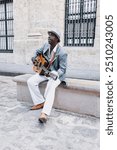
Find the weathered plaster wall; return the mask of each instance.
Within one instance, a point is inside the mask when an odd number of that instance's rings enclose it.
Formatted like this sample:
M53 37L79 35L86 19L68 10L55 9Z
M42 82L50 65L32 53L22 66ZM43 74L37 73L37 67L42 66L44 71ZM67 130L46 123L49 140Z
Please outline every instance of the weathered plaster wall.
M30 60L35 50L36 49L40 47L43 43L47 41L47 31L50 29L55 27L59 29L62 34L61 37L61 43L60 43L63 47L63 43L64 35L63 37L64 29L64 24L65 0L50 0L46 1L40 0L14 0L14 50L13 54L1 54L0 58L1 62L7 62L19 64L31 64L31 60ZM99 80L100 74L100 56L99 58L100 52L100 14L99 9L100 11L100 5L98 0L97 7L97 12L96 27L95 42L94 47L64 47L68 54L68 64L67 75L71 77L88 79Z

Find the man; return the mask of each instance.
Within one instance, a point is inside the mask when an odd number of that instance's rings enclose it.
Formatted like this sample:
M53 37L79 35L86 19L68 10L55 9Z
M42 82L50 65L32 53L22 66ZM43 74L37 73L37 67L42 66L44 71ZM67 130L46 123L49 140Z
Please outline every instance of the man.
M46 74L46 71L44 75L39 75L41 74L37 73L30 78L29 78L27 82L29 89L34 105L31 109L31 110L35 110L43 108L41 114L39 118L39 120L41 123L45 123L47 120L47 116L49 116L50 115L54 100L55 94L55 90L62 81L64 81L66 72L67 60L67 55L63 49L59 44L60 40L60 34L59 32L55 30L50 30L52 31L48 31L48 43L44 44L42 48L38 49L35 53L35 56L31 58L34 64L36 57L42 54L45 59L48 60L49 64L48 69L50 71L50 75ZM41 94L38 86L41 82L45 81L46 80L48 81L45 90L44 96Z

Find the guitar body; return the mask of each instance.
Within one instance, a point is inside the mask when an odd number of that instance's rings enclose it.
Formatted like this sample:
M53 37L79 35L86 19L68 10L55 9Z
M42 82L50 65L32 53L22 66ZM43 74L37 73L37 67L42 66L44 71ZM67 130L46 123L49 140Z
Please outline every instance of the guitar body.
M42 54L38 56L37 56L35 61L34 62L33 70L41 75L44 75L45 71L44 72L43 66L46 70L49 64L47 60L42 56Z
M38 55L33 63L34 64L33 69L33 70L41 75L45 75L45 76L53 78L55 80L59 77L55 74L50 72L48 69L50 65L48 61L41 55L39 55L39 57Z

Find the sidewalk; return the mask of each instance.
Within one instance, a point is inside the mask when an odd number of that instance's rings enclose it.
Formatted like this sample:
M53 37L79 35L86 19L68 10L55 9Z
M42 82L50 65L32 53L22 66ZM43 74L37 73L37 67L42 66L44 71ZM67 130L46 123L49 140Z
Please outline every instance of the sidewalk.
M16 83L12 81L13 76L26 73L33 73L32 67L28 65L24 65L8 64L0 63L0 77L0 150L62 150L100 150L99 142L100 138L99 136L100 132L100 122L99 118L88 116L83 116L78 114L67 112L61 111L53 108L51 115L48 120L47 124L42 125L38 122L38 118L41 110L34 111L30 111L30 105L26 103L22 103L17 101L16 94Z
M12 81L12 77L4 76L0 76L0 90L1 88L0 97L0 150L62 150L99 150L99 119L94 117L80 115L68 112L61 111L59 110L53 109L51 115L48 120L47 124L43 125L42 125L38 122L38 118L41 111L40 110L34 111L30 111L30 107L29 104L23 103L18 102L16 98L16 83Z

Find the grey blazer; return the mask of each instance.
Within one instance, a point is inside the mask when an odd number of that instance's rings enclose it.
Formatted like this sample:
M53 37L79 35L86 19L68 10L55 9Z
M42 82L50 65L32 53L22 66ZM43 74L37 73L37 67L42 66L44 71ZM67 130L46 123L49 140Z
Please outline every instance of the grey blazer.
M51 72L53 70L57 71L59 75L59 79L62 81L66 80L65 79L67 64L67 54L60 45L58 45L56 51L55 57L53 62L50 68ZM43 54L43 55L49 62L50 57L49 59L49 49L50 45L47 43L45 43L41 48L36 50L34 58L35 56L36 58L38 54Z

